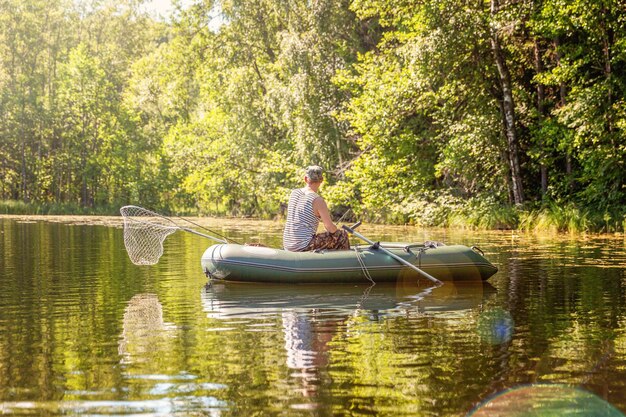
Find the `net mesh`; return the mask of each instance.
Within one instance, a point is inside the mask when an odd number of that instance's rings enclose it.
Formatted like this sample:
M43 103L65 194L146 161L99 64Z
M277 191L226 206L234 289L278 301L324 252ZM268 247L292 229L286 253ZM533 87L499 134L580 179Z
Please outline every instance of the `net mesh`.
M163 254L163 243L166 238L180 229L173 221L149 210L136 206L124 206L120 210L124 220L124 243L128 254L132 262L136 265L155 265Z

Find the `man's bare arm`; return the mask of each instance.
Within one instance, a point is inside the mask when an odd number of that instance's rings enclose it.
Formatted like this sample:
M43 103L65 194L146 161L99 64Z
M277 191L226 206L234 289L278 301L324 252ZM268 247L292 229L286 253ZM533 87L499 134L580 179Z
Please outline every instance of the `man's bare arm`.
M313 206L314 212L322 221L326 230L331 233L333 233L338 229L333 222L328 208L326 203L324 199L318 196L313 202Z

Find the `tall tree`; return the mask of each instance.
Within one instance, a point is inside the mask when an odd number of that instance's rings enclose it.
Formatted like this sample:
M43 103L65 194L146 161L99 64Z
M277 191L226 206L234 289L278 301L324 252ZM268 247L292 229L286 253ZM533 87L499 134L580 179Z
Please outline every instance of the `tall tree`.
M520 164L519 152L519 143L516 122L516 112L513 94L513 84L508 64L502 44L500 32L502 30L499 26L500 20L501 8L499 0L490 0L490 13L491 17L490 26L490 41L495 63L499 78L498 88L501 95L500 101L503 126L507 142L507 151L511 180L513 198L515 204L522 204L524 201L524 194Z
M582 0L570 3L553 0L542 1L540 12L535 14L531 26L536 35L544 38L550 47L550 58L546 71L540 79L545 85L556 87L551 100L554 104L549 110L554 128L544 130L551 133L553 140L564 155L566 177L563 182L566 186L560 193L561 197L582 202L595 209L611 211L623 204L625 197L623 186L626 182L622 167L626 156L623 151L626 137L623 128L623 100L616 97L624 97L624 81L622 75L616 75L616 68L623 69L625 65L623 41L626 34L626 25L619 11L619 2L611 1L595 2Z
M298 182L294 177L300 167L313 163L322 164L331 172L341 166L354 146L346 138L347 123L334 117L345 97L332 80L337 71L355 62L358 51L362 48L357 32L362 29L346 1L286 2L271 0L234 1L197 3L185 11L176 26L172 41L144 60L157 64L140 67L141 77L131 79L131 100L142 114L148 116L152 126L162 125L166 138L164 152L172 162L171 169L182 185L178 194L181 198L205 211L226 211L247 214L277 211L280 202L286 200L288 187ZM151 107L139 103L137 93L150 98ZM213 24L205 19L207 15L219 16L220 25ZM175 117L168 121L166 115Z
M421 217L422 208L433 202L440 190L451 190L455 196L475 197L488 190L491 196L506 195L509 188L519 203L523 201L522 175L519 162L513 96L513 86L500 42L490 29L494 15L480 4L459 7L455 1L411 2L370 2L355 2L356 11L362 19L378 19L387 32L376 49L362 59L356 67L356 76L347 76L345 85L352 88L353 97L344 114L360 137L359 141L363 154L356 160L350 173L354 180L354 197L372 209L382 206L385 200L396 202L396 212ZM378 199L368 204L370 190Z

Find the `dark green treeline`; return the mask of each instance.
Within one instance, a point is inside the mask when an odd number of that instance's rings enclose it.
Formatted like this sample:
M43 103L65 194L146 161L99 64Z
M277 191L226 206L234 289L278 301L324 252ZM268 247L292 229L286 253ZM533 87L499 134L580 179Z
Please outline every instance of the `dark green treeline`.
M626 10L620 0L540 0L467 2L460 0L206 0L184 7L170 24L151 19L136 0L81 1L61 0L0 0L0 199L32 203L114 208L130 202L158 209L217 214L272 216L280 211L290 188L300 184L302 167L316 162L330 171L323 192L338 216L349 208L364 220L446 225L459 223L491 227L622 230L626 221Z

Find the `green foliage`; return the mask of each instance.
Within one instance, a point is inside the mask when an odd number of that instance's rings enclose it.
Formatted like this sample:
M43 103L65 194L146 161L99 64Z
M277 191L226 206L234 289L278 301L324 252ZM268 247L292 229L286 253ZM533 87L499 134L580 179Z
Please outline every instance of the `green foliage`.
M151 22L141 15L128 3L113 4L27 1L23 2L8 0L0 11L0 74L5 74L1 81L6 88L0 98L0 113L7 122L0 131L0 167L1 197L39 204L57 204L61 206L106 207L127 201L142 190L141 181L135 175L142 163L155 151L154 147L145 150L151 154L135 152L140 148L136 121L121 103L121 92L128 77L129 63L145 52L152 33Z
M290 189L302 185L301 168L316 163L328 169L327 184L321 189L337 217L351 209L355 216L369 221L464 227L562 231L623 230L626 193L626 26L619 1L508 1L468 3L455 0L400 1L364 0L317 1L239 0L194 2L171 23L155 22L141 12L137 2L5 0L0 12L0 200L23 201L24 207L7 202L6 209L16 211L57 206L92 210L134 203L167 210L225 215L276 217L284 206ZM518 201L523 187L526 201Z
M461 209L463 202L462 200L445 193L431 193L423 193L419 199L416 198L406 203L402 208L403 212L410 218L413 224L424 227L441 226L445 227L449 226L451 215Z

